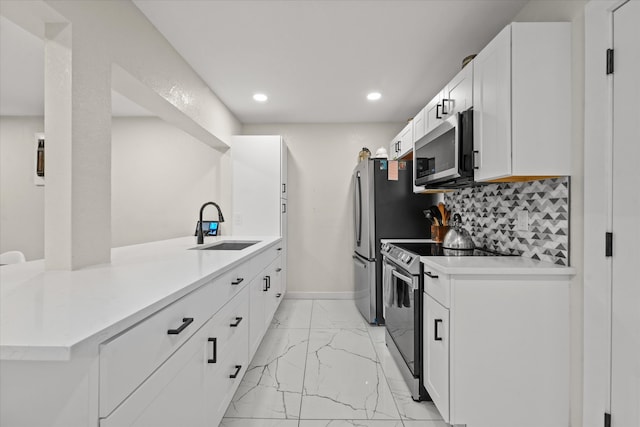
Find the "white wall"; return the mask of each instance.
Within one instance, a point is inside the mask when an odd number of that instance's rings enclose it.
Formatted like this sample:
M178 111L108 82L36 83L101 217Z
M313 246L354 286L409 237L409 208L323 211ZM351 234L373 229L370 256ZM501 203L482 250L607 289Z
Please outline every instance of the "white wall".
M160 119L147 118L114 118L112 122L112 197L111 204L112 226L112 247L127 245L183 236L193 234L200 206L210 200L219 202L224 213L230 212L229 199L221 199L221 169L224 155ZM44 122L42 117L0 117L0 251L19 250L24 252L28 260L41 259L44 255L44 187L36 187L33 182L34 133L43 131Z
M229 206L219 200L219 167L222 154L182 131L156 118L114 118L112 122L112 169L111 173L112 187L111 212L112 216L112 247L121 246L188 235L193 234L201 205L207 201L218 201L224 213L230 212Z
M519 22L572 21L572 168L570 198L570 263L578 272L572 281L569 312L571 328L571 373L571 394L570 398L571 426L582 427L583 360L583 267L584 235L583 230L584 216L584 68L584 10L587 0L535 0L528 3L513 20Z
M353 239L352 172L357 163L358 152L366 145L373 154L380 145L387 148L390 141L404 125L397 123L367 124L293 124L245 125L242 133L246 135L282 135L289 149L288 168L288 235L287 284L289 293L309 292L314 293L326 292L353 297L353 270L352 263Z
M11 250L18 250L23 252L28 260L41 259L44 255L44 187L34 185L35 163L34 153L35 133L44 132L44 122L42 117L0 117L0 253Z

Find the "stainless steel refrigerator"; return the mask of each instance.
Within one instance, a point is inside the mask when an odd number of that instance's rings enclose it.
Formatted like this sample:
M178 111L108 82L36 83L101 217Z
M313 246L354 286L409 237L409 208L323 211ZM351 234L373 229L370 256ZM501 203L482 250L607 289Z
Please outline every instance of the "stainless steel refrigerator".
M384 324L382 297L382 257L380 253L380 239L430 238L430 225L422 211L433 204L434 195L413 194L413 184L412 161L407 161L399 167L397 180L389 180L389 162L385 160L372 159L361 161L356 167L353 174L354 196L354 251L353 255L355 296L356 305L362 314L369 323Z

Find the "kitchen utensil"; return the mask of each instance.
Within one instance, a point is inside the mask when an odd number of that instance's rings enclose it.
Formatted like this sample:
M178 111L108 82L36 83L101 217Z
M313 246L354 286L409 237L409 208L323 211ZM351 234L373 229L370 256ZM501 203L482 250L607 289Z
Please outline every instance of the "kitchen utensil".
M439 225L432 225L431 228L431 238L434 242L438 243L442 243L444 239L450 228L449 226Z
M432 224L434 223L434 219L432 214L431 211L427 209L428 210L423 210L423 212L427 220Z
M432 214L435 221L435 225L443 225L442 222L442 216L437 206L432 206L429 208Z
M474 249L475 245L468 231L462 228L462 220L460 214L456 214L452 217L454 218L453 227L449 229L444 238L443 247L449 249L459 249L470 250Z

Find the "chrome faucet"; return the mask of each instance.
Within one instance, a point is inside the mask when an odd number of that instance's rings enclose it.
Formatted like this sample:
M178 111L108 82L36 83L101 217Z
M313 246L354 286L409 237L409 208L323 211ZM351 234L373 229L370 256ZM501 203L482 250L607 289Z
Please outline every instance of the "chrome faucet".
M197 240L197 244L203 244L204 242L203 225L202 227L203 219L203 212L206 206L211 205L215 206L217 209L219 217L218 222L224 222L224 218L220 208L216 203L212 202L208 202L203 204L200 210L199 216L198 231Z

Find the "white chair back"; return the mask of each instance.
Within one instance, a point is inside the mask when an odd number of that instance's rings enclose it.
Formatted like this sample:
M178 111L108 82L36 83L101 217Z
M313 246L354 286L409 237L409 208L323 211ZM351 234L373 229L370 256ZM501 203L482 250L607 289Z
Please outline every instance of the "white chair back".
M0 254L0 264L14 264L23 263L27 261L23 253L19 251L8 251Z

